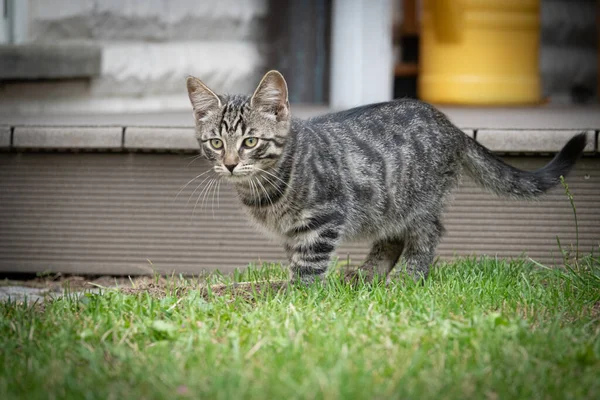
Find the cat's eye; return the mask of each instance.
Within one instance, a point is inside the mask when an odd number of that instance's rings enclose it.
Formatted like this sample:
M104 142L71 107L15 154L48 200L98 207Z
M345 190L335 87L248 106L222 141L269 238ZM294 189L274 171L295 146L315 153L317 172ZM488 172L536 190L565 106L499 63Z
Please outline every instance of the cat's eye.
M211 139L210 142L211 146L215 149L220 150L223 146L223 141L219 139Z
M243 146L247 148L252 148L256 146L258 142L258 138L254 137L247 137L243 142Z

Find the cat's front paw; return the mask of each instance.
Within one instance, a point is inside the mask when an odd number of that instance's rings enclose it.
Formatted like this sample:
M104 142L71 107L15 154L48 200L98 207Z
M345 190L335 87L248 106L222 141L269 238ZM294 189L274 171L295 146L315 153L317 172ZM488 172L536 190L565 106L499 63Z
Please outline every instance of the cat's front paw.
M290 279L290 285L301 287L305 287L313 285L317 283L324 285L326 284L326 279L324 275L318 275L316 274L312 275L306 274L301 276L292 275Z
M364 272L359 269L353 269L349 270L346 270L342 275L342 280L347 284L354 285L362 281L364 281L365 277L365 276Z

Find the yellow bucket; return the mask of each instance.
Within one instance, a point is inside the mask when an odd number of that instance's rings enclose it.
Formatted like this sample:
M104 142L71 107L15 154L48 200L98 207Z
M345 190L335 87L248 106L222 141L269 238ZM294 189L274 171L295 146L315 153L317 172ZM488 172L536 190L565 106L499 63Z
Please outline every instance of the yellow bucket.
M541 88L539 66L540 0L423 0L422 29L421 28L418 92L420 98L428 102L473 105L510 105L539 103L541 99Z

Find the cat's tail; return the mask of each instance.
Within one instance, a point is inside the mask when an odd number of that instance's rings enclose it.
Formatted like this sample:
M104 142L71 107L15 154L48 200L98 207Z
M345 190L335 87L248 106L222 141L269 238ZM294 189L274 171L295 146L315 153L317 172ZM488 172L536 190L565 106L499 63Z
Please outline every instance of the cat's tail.
M499 195L523 199L534 198L546 192L560 182L560 176L566 176L574 165L577 159L581 156L586 145L586 133L580 133L573 137L547 165L534 171L522 171L507 164L489 150L470 138L465 139L467 143L464 164L470 176L481 186Z

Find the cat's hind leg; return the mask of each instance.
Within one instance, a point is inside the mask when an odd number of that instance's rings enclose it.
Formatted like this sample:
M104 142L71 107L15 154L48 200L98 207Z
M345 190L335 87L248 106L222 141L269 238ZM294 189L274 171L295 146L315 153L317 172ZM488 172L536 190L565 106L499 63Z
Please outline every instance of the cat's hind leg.
M434 260L436 248L444 232L444 228L438 218L432 221L419 221L408 228L404 237L404 251L402 255L406 268L406 272L416 280L427 279L430 267Z
M355 270L347 272L345 277L346 281L352 281L357 279L360 274L365 281L369 282L376 278L384 280L388 274L394 267L403 251L404 240L397 238L378 240L374 243L364 263Z

